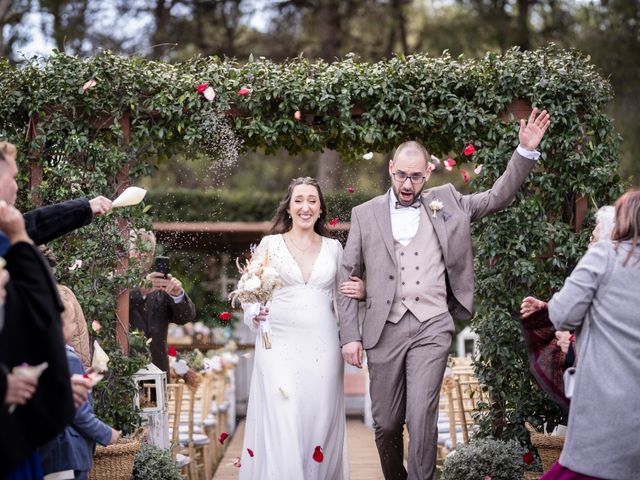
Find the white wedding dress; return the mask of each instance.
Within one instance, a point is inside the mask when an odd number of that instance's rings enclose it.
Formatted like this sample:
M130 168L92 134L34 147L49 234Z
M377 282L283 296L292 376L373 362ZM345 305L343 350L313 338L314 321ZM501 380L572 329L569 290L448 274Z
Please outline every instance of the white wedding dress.
M338 241L323 237L320 251L305 284L301 270L286 246L282 234L263 237L255 253L268 252L268 264L278 270L282 280L282 286L276 290L269 304L272 348L264 350L261 338L257 338L239 476L240 480L344 480L349 478L346 442L343 384L343 366L333 299L336 270L342 256L342 246ZM314 460L315 447L320 447L323 458L321 462ZM245 322L255 330L250 319L245 317Z

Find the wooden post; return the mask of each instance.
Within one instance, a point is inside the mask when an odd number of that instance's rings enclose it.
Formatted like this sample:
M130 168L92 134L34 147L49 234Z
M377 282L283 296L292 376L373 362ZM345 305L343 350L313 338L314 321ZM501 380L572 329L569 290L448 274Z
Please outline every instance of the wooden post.
M33 203L37 207L41 206L42 200L39 188L43 179L43 170L42 166L38 160L40 156L38 153L29 163L29 186ZM26 138L27 142L33 140L37 135L37 116L31 116L27 128Z
M125 289L118 294L116 315L117 319L116 328L116 338L126 356L129 352L129 290ZM119 194L128 186L129 178L129 166L127 163L118 174L116 178L117 184L117 194ZM131 124L129 114L124 114L120 120L124 137L124 145L127 146L130 141L130 134ZM120 274L125 272L128 267L128 260L129 258L127 246L123 251L118 252L118 258L117 273ZM128 222L124 220L120 220L118 226L124 237L128 242L129 236L129 226Z

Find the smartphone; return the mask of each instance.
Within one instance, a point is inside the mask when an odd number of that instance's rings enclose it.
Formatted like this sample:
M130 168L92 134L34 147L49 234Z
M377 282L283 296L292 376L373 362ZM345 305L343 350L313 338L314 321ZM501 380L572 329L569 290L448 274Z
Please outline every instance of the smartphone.
M165 278L167 278L167 274L169 273L169 258L165 256L159 256L155 258L155 264L154 271L156 272L163 273Z

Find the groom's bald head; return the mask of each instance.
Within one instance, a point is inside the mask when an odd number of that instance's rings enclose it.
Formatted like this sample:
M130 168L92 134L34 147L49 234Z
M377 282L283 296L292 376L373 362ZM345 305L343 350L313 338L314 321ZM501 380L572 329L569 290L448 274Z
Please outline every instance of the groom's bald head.
M420 142L416 141L408 141L399 145L396 149L393 156L392 162L396 164L396 160L401 156L418 157L424 158L425 168L428 168L429 161L431 156L427 150Z

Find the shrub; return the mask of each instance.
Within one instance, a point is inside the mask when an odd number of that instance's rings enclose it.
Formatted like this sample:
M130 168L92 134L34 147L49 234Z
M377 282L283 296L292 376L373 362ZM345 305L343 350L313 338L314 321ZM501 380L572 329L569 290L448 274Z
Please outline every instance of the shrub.
M488 476L493 480L520 480L523 476L526 467L522 456L527 453L515 440L503 441L488 438L476 440L469 444L461 446L445 459L441 476L442 480L482 480Z
M151 444L144 444L136 455L133 472L133 480L182 480L179 466L172 458L170 452Z

